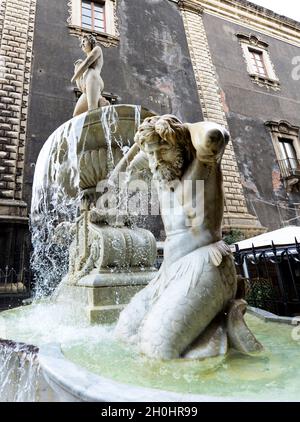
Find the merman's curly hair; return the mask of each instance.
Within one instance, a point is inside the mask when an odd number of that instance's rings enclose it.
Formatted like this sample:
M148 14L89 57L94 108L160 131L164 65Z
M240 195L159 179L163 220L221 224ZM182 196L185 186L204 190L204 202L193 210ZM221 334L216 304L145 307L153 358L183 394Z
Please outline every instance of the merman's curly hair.
M185 153L185 160L189 162L195 157L195 150L192 144L189 130L176 116L169 114L161 116L154 116L146 118L139 128L135 136L135 141L140 147L142 150L144 144L149 142L151 143L156 138L164 141L175 147L180 147Z

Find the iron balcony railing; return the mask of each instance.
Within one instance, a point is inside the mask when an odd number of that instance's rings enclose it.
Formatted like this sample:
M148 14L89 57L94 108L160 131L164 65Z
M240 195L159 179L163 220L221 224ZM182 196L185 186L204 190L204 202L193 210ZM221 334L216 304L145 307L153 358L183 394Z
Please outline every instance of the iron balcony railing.
M278 160L278 163L282 177L286 179L287 178L294 177L298 176L300 179L300 160L297 158L290 158L288 157L282 160Z
M246 251L240 251L237 244L234 254L236 268L239 275L246 279L248 286L248 292L246 299L250 305L264 309L279 315L290 316L300 315L300 245L295 238L295 244L285 247L275 246L273 242L270 246L263 249L264 250L256 249L253 244L251 249Z
M20 271L17 271L13 268L9 268L8 266L4 268L0 268L0 298L4 296L13 296L18 295L24 297L29 297L31 290L31 277L32 275L29 269L24 268Z

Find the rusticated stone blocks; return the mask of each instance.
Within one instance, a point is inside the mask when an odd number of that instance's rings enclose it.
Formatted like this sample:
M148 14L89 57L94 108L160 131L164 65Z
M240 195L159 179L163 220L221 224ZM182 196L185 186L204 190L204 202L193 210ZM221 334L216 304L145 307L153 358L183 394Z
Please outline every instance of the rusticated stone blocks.
M0 198L21 199L22 195L22 184L17 176L23 173L24 161L24 142L26 135L26 129L28 106L28 96L32 56L32 43L34 27L34 22L36 6L36 0L24 0L21 2L17 0L3 0L0 3L0 114L1 118L0 137L0 166L1 172Z

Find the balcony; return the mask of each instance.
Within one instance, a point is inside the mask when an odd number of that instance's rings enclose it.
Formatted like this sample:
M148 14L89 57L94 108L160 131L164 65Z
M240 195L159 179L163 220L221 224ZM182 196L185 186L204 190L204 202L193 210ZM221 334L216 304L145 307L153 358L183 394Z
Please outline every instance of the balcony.
M282 177L283 179L298 178L300 179L300 160L297 158L288 158L288 157L282 160L278 160L278 163Z
M13 268L9 268L8 265L5 269L0 268L0 311L12 307L21 305L24 299L28 299L31 295L31 291L32 275L31 270L24 268L20 271L17 271Z

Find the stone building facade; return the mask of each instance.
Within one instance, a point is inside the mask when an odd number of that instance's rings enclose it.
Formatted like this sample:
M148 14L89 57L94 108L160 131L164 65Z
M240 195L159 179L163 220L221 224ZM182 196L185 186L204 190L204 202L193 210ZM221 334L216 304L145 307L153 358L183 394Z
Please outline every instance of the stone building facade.
M24 251L28 251L28 216L30 208L32 185L35 165L40 149L48 137L58 126L71 118L76 100L76 91L70 81L74 70L73 62L83 56L78 37L83 33L93 33L101 44L104 56L104 66L102 74L105 84L105 94L109 100L130 104L140 104L160 114L171 112L188 121L198 121L203 119L180 10L173 2L165 1L159 3L121 0L90 1L80 0L43 0L19 2L11 0L4 0L1 4L1 55L15 57L11 69L7 67L12 83L5 83L8 91L0 90L1 118L6 120L1 122L0 195L1 212L0 243L0 268L11 267L17 268L24 265ZM94 11L98 5L105 8L105 24L102 31L82 27L82 8L89 3ZM16 55L24 52L26 59L22 70ZM16 118L13 129L8 119ZM20 41L24 33L26 43ZM12 240L7 239L9 230ZM21 21L19 29L17 15ZM148 34L141 40L142 33ZM17 36L16 42L11 38Z
M178 1L179 9L181 9L186 32L189 49L197 83L197 88L204 119L216 122L226 127L230 130L222 101L221 91L219 85L217 76L210 51L210 48L202 15L204 10L200 3L196 1ZM225 199L224 222L223 228L225 232L233 230L238 230L244 232L246 236L250 236L260 233L263 229L256 217L249 214L247 207L238 167L232 143L231 141L225 151L223 162L223 168Z
M182 12L190 52L196 78L199 97L205 119L214 120L227 126L231 134L232 143L228 153L232 153L232 157L225 157L224 167L227 215L233 213L238 226L242 227L242 222L249 213L256 217L263 227L272 230L288 225L299 225L300 147L299 135L300 119L300 49L300 23L243 0L174 0ZM247 230L249 235L255 231L250 226Z
M154 1L126 0L23 0L2 0L0 4L0 258L0 267L24 265L24 251L28 242L28 219L35 162L45 140L58 126L70 118L76 101L76 91L70 82L74 61L82 56L77 37L83 33L93 33L103 47L104 65L102 74L105 84L105 96L113 102L140 104L160 114L171 113L188 122L195 122L203 119L216 121L229 129L232 139L223 161L225 196L224 231L241 230L248 236L279 227L289 221L298 223L298 174L294 164L283 173L282 146L291 145L298 160L298 135L300 98L297 81L290 77L292 70L297 77L297 58L300 54L300 24L243 0L158 0ZM266 75L255 73L262 66ZM286 145L280 139L287 139Z
M30 83L32 70L32 53L36 4L36 0L25 0L21 2L14 0L1 0L0 5L0 266L15 266L17 270L24 265L24 246L26 242L28 227L28 204L24 201L23 192L24 161L29 102Z

